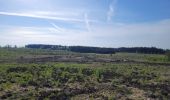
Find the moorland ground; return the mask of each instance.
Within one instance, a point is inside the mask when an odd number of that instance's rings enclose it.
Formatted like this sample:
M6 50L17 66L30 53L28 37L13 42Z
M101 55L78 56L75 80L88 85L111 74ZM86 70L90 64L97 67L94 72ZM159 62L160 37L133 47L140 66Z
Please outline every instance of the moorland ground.
M0 48L0 99L25 99L23 100L37 99L41 100L45 99L56 100L89 100L112 100L116 99L129 100L144 100L148 99L155 100L168 100L170 97L170 64L167 59L166 55L154 54L149 54L127 53L106 54L84 53L77 53L61 50L53 50L18 48Z

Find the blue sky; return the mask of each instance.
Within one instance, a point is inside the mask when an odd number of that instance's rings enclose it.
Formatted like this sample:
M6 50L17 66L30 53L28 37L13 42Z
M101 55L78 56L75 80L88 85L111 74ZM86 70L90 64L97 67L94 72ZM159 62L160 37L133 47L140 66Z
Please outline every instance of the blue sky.
M6 44L23 46L26 44L34 43L41 44L50 44L73 45L95 46L106 47L125 47L146 46L148 47L153 46L163 48L170 48L170 10L170 0L0 0L0 45L8 45Z

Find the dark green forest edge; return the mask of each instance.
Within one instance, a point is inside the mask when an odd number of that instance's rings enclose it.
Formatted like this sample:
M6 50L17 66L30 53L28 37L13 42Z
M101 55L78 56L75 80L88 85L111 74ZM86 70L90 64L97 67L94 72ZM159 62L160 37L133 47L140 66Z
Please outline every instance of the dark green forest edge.
M163 54L167 51L166 50L154 47L132 47L126 48L128 47L113 48L97 47L81 46L68 46L56 45L52 45L36 44L30 44L25 46L26 48L39 49L44 49L59 50L65 50L74 52L85 53L93 53L108 54L112 54L116 52L121 52L136 53L152 54Z
M167 50L151 47L117 48L104 48L94 47L72 46L46 45L28 45L22 48L12 47L8 46L0 48L0 100L16 100L20 99L25 100L148 100L146 99L155 100L169 100L170 96L170 52Z

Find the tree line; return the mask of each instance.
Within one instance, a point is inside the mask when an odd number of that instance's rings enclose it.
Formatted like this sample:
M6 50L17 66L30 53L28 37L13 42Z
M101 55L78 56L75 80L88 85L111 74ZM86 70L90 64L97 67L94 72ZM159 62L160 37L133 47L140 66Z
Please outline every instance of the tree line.
M65 50L74 52L85 53L92 53L107 54L113 54L117 52L121 52L134 53L152 54L165 54L167 50L161 49L162 48L150 47L128 47L112 48L99 47L83 46L67 46L57 45L53 45L37 44L29 44L25 46L26 48L39 49L44 49L59 50Z

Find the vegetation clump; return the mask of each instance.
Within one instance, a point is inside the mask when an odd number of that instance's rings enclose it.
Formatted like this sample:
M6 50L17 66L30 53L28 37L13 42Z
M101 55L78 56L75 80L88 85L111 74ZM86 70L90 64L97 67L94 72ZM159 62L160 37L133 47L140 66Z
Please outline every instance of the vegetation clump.
M170 61L170 51L167 51L166 54L168 61Z

